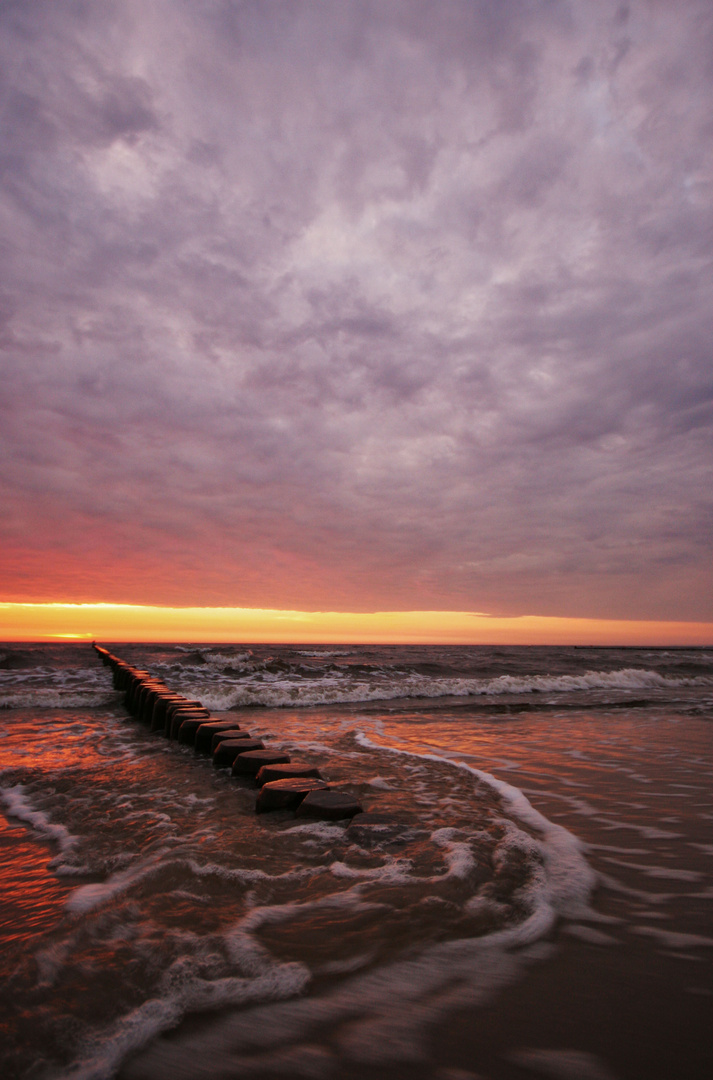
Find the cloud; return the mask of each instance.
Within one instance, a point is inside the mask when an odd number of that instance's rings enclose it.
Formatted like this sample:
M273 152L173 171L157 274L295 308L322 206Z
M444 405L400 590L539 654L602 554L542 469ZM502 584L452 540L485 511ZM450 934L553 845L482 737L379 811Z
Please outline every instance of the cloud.
M660 4L480 2L282 3L278 2L115 3L0 6L5 139L0 150L2 413L3 576L8 597L366 610L427 607L599 617L710 619L712 328L710 293L713 16L707 3Z

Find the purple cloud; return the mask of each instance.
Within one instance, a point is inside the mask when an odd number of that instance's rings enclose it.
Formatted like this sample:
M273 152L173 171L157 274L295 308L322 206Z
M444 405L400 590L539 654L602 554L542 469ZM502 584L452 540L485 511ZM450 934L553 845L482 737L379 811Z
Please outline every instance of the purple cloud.
M0 254L2 578L6 597L345 609L440 608L608 617L710 619L713 360L711 161L713 154L713 13L709 3L502 2L188 2L0 4Z

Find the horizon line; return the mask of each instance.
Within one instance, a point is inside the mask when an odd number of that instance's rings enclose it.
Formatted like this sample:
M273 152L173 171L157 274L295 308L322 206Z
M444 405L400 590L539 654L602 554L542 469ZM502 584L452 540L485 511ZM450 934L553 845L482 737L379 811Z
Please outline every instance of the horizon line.
M127 604L65 601L0 601L0 641L8 643L52 640L101 640L123 642L297 644L393 644L554 645L657 647L713 647L713 622L688 620L614 619L523 614L502 616L483 612L417 609L397 611L342 612L320 610L304 611L294 609Z

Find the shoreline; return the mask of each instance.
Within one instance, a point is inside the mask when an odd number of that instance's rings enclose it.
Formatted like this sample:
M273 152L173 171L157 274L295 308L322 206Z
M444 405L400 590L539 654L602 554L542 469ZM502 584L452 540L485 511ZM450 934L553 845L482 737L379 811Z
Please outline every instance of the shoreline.
M13 819L9 864L20 883L35 875L39 934L11 945L18 908L7 913L6 965L19 967L6 987L6 1026L17 1010L18 1052L29 1063L68 1057L56 1076L105 1080L117 1065L121 1080L218 1077L376 1080L403 1076L422 1080L664 1080L667 1070L683 1080L702 1080L710 1064L707 1019L713 993L713 868L710 727L712 682L702 663L663 658L645 676L660 683L653 702L634 695L603 703L597 690L562 691L539 694L537 710L524 710L524 696L507 701L513 712L427 698L394 709L392 702L248 709L230 713L280 752L308 754L330 779L353 785L366 811L389 812L405 824L375 843L349 840L346 825L255 815L255 792L187 747L156 737L121 707L9 709L0 714L0 779L27 832ZM190 697L245 676L242 670L164 649L145 657L145 664ZM419 679L443 677L454 657L435 648L422 656L393 650L356 655L351 679L401 679L404 662L419 663ZM335 680L332 660L284 654L244 659L253 682ZM66 665L54 670L41 650L24 683L44 694L100 690L107 675ZM572 657L507 654L521 683L552 685ZM594 871L600 883L588 906L567 904L568 875L580 873L583 888ZM559 829L586 857L573 868L555 842Z

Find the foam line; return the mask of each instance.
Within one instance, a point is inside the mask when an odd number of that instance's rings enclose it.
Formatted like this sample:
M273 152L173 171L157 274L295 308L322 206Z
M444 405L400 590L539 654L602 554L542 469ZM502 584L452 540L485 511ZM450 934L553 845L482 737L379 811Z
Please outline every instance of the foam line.
M105 1080L114 1074L127 1055L141 1048L162 1032L174 1027L187 1012L211 1010L263 1001L278 1001L295 995L303 991L310 979L309 971L300 963L287 963L274 966L256 978L235 977L209 981L195 977L191 979L178 991L166 997L151 999L125 1016L99 1038L100 1048L89 1052L66 1071L57 1076L57 1080Z
M80 691L59 688L55 689L29 689L6 691L0 695L0 709L22 709L26 708L37 709L41 708L54 709L78 708L83 709L112 707L120 701L119 695L115 692L104 689L94 691L90 690Z
M253 683L249 680L255 672L248 669L243 672L241 684L222 689L200 682L200 671L196 671L196 691L209 709L218 711L249 706L290 707L392 700L408 698L431 699L452 697L500 696L510 694L548 693L553 694L594 691L668 690L689 686L710 685L713 681L707 676L680 678L665 676L649 669L629 668L615 671L590 671L577 675L537 675L521 676L505 675L489 679L467 678L427 678L417 675L389 675L367 680L351 675L348 671L325 674L306 685L301 679L288 676L275 676L259 671L260 682Z
M53 823L47 815L41 811L33 809L25 794L25 787L20 784L5 788L0 788L0 797L8 813L13 817L30 825L44 837L57 843L62 853L66 855L71 851L78 842L78 837L74 836L62 825Z
M509 811L521 822L542 835L545 842L542 850L547 878L547 902L559 915L580 916L589 909L589 899L598 881L597 875L587 862L584 853L585 845L567 829L552 822L534 808L520 789L464 762L454 760L435 754L413 752L372 742L362 731L355 734L356 742L365 747L420 760L428 760L459 769L472 775L495 791Z

